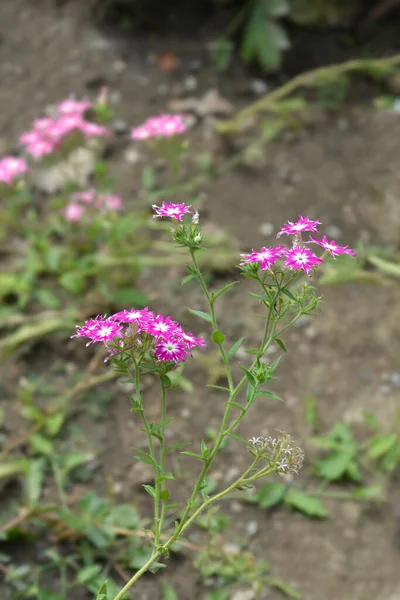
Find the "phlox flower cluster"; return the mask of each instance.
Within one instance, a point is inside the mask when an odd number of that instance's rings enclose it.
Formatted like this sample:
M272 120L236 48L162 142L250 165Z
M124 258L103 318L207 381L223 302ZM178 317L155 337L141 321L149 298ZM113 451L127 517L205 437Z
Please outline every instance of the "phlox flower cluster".
M354 251L347 246L339 246L334 240L330 241L324 235L321 240L310 235L310 239L304 242L301 235L305 232L318 232L317 227L321 222L299 215L299 220L294 223L290 221L282 227L280 232L278 233L277 238L284 234L293 236L292 245L289 249L283 245L273 246L268 248L263 246L259 252L253 249L251 253L247 254L242 254L241 266L245 266L253 263L258 263L260 270L268 270L272 272L272 267L278 260L282 260L285 267L298 271L303 270L306 274L310 274L315 266L321 263L328 253L334 258L342 254L355 255ZM325 250L321 257L317 256L309 247L304 245L313 243L319 245Z
M16 157L11 156L7 156L0 160L0 182L4 183L10 187L18 177L29 170L27 165L24 159Z
M122 201L120 197L114 194L98 193L93 187L85 191L73 193L71 196L70 201L63 211L65 219L70 222L78 222L89 208L90 207L95 209L103 214L120 209L122 205Z
M298 473L303 464L304 456L302 449L295 444L290 435L279 430L277 438L260 436L249 439L247 446L250 452L254 456L258 456L266 461L279 473L289 475Z
M31 129L20 136L19 140L29 154L36 160L52 153L60 147L65 137L74 132L79 132L87 139L94 137L104 136L108 134L108 130L103 126L90 121L85 120L84 113L93 106L89 100L77 100L70 98L64 100L58 104L56 114L51 117L40 118L35 120Z
M153 138L163 138L185 133L186 127L183 114L163 114L156 117L152 117L148 119L141 125L135 128L131 132L131 138L137 140L143 140Z
M169 316L165 317L161 314L155 314L147 308L140 310L123 310L109 317L98 316L90 319L82 326L77 326L77 332L73 337L85 337L90 339L87 345L97 342L103 342L109 350L108 359L129 349L140 354L144 349L159 362L169 362L177 364L184 361L187 356L192 356L191 350L195 347L205 347L206 343L202 337L197 337L189 332L185 332L182 326L173 320Z

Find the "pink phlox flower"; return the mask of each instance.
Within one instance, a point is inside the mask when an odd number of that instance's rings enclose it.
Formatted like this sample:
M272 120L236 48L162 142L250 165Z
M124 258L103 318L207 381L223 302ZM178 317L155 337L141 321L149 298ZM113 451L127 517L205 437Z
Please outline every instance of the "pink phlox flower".
M112 340L116 337L121 337L122 329L121 324L109 318L98 316L96 318L92 318L85 322L84 326L78 326L76 334L70 337L87 337L92 340L86 345L89 345L95 342L103 342L105 343Z
M194 336L194 334L190 332L185 332L181 326L178 334L176 337L180 340L186 345L189 350L196 346L201 347L207 347L207 344L202 336L198 337Z
M179 327L177 323L172 320L169 316L164 319L163 315L160 314L153 317L149 322L144 325L146 332L152 335L156 338L161 338L166 339L177 334L179 335Z
M34 144L41 140L42 139L41 135L38 131L32 130L29 131L24 133L19 137L19 142L24 145Z
M11 185L15 178L29 170L25 160L21 158L11 156L7 156L0 160L0 181L6 183L7 185Z
M58 135L58 139L60 139L64 136L75 130L83 131L87 124L83 120L81 115L72 113L60 116L55 122L52 128L49 129L49 137L56 135Z
M172 338L166 338L158 341L154 348L154 356L160 361L183 362L188 354L187 347L183 343Z
M116 195L112 194L99 194L98 199L98 208L108 211L116 210L120 209L122 205L122 201L120 197Z
M83 121L80 127L81 132L82 131L86 138L93 137L108 136L109 132L107 128L101 125L95 123Z
M37 141L29 144L26 149L29 154L36 160L40 158L53 152L55 148L54 143L44 139L40 139Z
M250 254L241 254L243 260L239 263L242 265L253 263L260 263L260 270L271 270L271 266L281 257L285 249L283 245L268 248L264 247L258 252L253 249Z
M60 114L68 114L66 115L75 114L81 115L90 108L91 108L92 104L89 100L76 100L73 98L69 98L60 102L57 107Z
M113 315L110 319L129 324L136 323L138 324L138 332L146 331L146 327L151 321L154 317L154 314L146 307L140 310L135 310L133 307L130 311L126 309L117 313Z
M282 227L280 232L276 235L278 239L282 234L295 235L300 233L304 231L308 231L317 232L317 226L321 223L317 220L310 220L308 216L303 217L299 214L299 220L295 223L289 221L289 222Z
M181 221L183 216L187 213L191 212L191 206L185 205L185 203L176 204L172 203L163 202L161 207L154 204L152 207L157 214L153 215L153 218L162 217L168 217L176 219L177 221Z
M297 247L285 251L285 265L293 270L299 270L303 269L308 275L312 271L313 267L323 261L313 253L310 249L302 247Z
M312 242L317 244L322 247L330 253L333 258L339 255L343 254L347 254L354 257L356 256L355 252L350 248L346 245L347 246L341 246L335 243L335 239L329 242L326 236L322 236L322 240L318 240L314 238L314 237L310 235L310 242L305 243L310 243Z
M95 198L95 189L93 188L89 188L88 190L80 192L76 192L71 195L71 199L75 201L81 201L87 204L89 204L93 202Z
M184 120L184 116L180 114L163 114L157 117L151 117L141 125L133 129L131 133L131 139L140 140L156 137L169 137L184 133L186 129L186 125Z
M75 202L70 202L66 207L63 212L65 219L70 222L78 222L81 218L84 212L84 208L79 204Z
M43 133L45 134L54 124L54 122L53 118L49 117L42 117L44 118L39 118L34 120L33 125L33 130L37 132Z

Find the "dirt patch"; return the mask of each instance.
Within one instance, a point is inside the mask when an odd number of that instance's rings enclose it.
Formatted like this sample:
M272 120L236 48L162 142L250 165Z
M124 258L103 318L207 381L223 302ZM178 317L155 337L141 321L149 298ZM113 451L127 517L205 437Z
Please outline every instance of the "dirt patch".
M374 244L400 245L400 179L397 160L400 154L400 117L356 106L314 125L290 141L276 141L267 147L262 169L238 168L204 188L206 222L229 231L243 251L272 242L279 225L301 213L320 219L338 241L351 245L359 239ZM400 337L400 287L395 284L383 289L362 283L323 289L325 301L320 315L303 328L293 329L285 341L290 351L283 357L275 390L286 403L259 403L240 432L243 436L264 435L279 427L291 433L312 454L306 442L309 432L304 419L304 396L315 395L322 424L327 430L337 419L358 423L364 410L374 413L384 424L390 424L398 410L399 392L383 386L383 374L398 370L398 349ZM0 151L12 150L17 135L47 106L74 91L78 96L96 90L103 83L110 84L120 117L133 125L153 112L162 111L181 83L184 73L169 78L149 62L149 50L156 52L171 41L139 39L129 46L87 27L80 29L72 18L41 5L40 10L25 0L0 5L1 38ZM395 546L400 490L398 481L391 482L387 502L380 508L329 500L330 518L323 522L310 522L304 516L282 510L266 513L252 506L226 501L226 511L234 518L226 537L232 543L246 539L248 522L257 520L258 532L248 543L257 556L270 562L273 573L302 591L311 600L355 599L372 600L394 600L400 592L398 580L398 551ZM76 421L96 448L103 448L99 467L92 484L99 493L106 493L109 479L123 484L122 499L138 502L145 514L150 509L137 484L138 473L132 461L130 447L142 444L143 435L135 423L127 424L128 404L123 391L118 391L118 399L107 405L95 428L87 415L78 414ZM204 428L218 421L224 408L218 394L203 390L204 372L200 359L189 368L186 375L201 386L196 394L171 394L170 411L177 416L169 433L178 441L200 436ZM170 282L179 268L154 280L154 273L143 274L142 284L153 295L154 305L198 331L199 325L187 315L185 305L203 308L201 297L193 286L179 292ZM246 347L250 347L258 340L259 322L249 316L256 305L245 284L228 299L221 301L219 308L222 329L232 341L246 332ZM173 51L183 56L190 72L190 61L201 61L196 76L199 91L218 85L238 109L245 100L234 93L232 80L219 79L208 66L203 44L173 41ZM196 584L196 574L188 560L172 560L162 577L173 583L180 600L203 597L205 589ZM122 150L116 153L115 168L119 175L118 190L133 204L138 186ZM234 454L227 454L216 464L216 476L223 478L245 458L234 446ZM11 371L7 362L3 375L4 389L11 395L12 383L30 367L23 357ZM137 593L142 600L159 598L158 579L149 576L140 581ZM193 133L196 152L210 144L206 128L200 125ZM9 412L7 428L17 434L22 426ZM43 374L54 347L51 341L44 347ZM66 346L70 360L74 362L75 340ZM154 389L148 388L148 403L156 406ZM188 539L197 543L199 533L192 531ZM183 470L193 469L191 462L182 461ZM300 479L309 477L309 463ZM268 598L281 597L275 591Z

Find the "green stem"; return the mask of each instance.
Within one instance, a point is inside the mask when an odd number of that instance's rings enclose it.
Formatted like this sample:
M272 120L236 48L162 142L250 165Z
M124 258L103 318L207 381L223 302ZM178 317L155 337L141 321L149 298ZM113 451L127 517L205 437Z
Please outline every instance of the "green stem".
M155 482L157 482L159 475L159 471L157 465L152 435L149 424L147 420L143 406L140 388L140 372L139 365L132 356L135 366L135 379L134 377L136 395L136 399L140 406L140 410L139 411L146 435L149 447L149 452L153 462L153 469ZM159 494L157 497L157 483L155 483L156 491L156 497L154 503L154 511L155 531L159 531L159 523L160 519L159 514Z
M156 501L161 503L161 512L158 527L155 533L155 543L156 547L159 545L165 513L165 508L168 500L161 498L161 494L165 489L165 480L162 480L158 485L156 482ZM163 425L160 429L160 477L163 477L165 473L165 444L164 440L165 432L165 426ZM166 419L166 387L163 379L161 377L161 386L162 390L161 403L161 420L163 423Z
M154 562L161 556L161 552L155 552L149 559L135 574L126 584L114 598L113 600L121 600L126 593L132 586L143 574L147 572Z

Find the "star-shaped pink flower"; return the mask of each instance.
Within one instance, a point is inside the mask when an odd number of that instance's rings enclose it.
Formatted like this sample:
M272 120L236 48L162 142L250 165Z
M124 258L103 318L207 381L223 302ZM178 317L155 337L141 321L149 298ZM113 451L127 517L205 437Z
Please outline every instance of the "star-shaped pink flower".
M161 207L154 205L152 207L157 214L152 216L153 218L162 217L168 217L176 219L177 221L181 221L183 216L187 213L191 212L191 206L185 205L185 203L176 204L172 203L163 202Z
M263 246L259 252L258 252L253 249L250 254L240 254L243 258L239 265L243 265L253 263L260 263L260 270L271 270L271 266L281 257L284 250L284 246L275 246L267 248Z
M286 251L285 254L285 266L286 266L293 270L299 270L303 269L308 275L312 271L313 267L323 261L313 253L310 249L302 247L297 247Z
M276 235L278 239L282 234L292 235L296 235L301 233L307 231L317 232L317 226L321 223L317 220L310 220L308 216L303 217L299 214L299 220L295 223L289 221L289 222L282 227L280 232Z
M322 240L315 239L314 237L310 235L310 242L306 242L308 243L313 242L317 244L322 247L330 253L333 258L339 255L343 254L347 254L354 257L356 256L355 252L350 248L346 245L347 246L341 246L335 243L335 239L329 242L326 236L322 236Z

